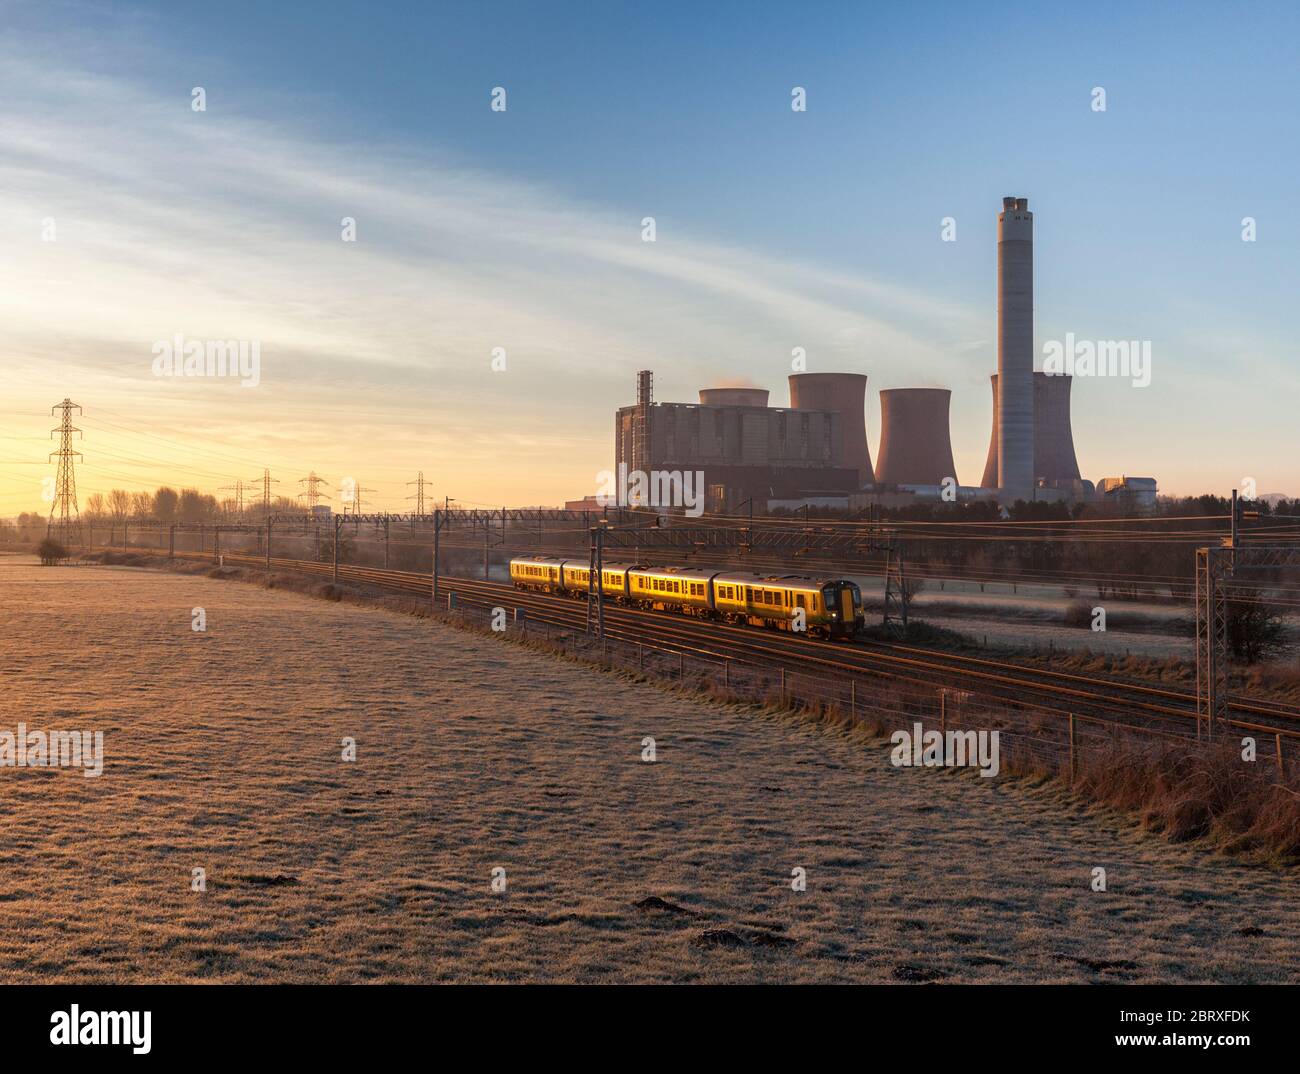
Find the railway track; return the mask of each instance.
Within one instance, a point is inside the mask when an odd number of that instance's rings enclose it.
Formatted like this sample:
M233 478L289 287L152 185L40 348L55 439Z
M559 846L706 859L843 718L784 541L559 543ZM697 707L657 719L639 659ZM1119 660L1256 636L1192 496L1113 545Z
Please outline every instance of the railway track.
M1143 684L1033 668L907 646L875 643L830 643L781 633L606 603L606 635L613 639L689 653L697 658L786 667L806 675L885 677L899 682L980 693L1016 705L1030 705L1043 711L1113 718L1138 716L1185 725L1197 719L1194 694ZM483 605L523 608L529 617L566 629L583 630L586 624L586 603L562 596L520 590L504 583L440 577L440 591L457 593L457 599ZM1239 728L1300 739L1300 710L1276 703L1238 700L1230 704L1230 723ZM432 579L421 573L340 564L339 579L428 597ZM273 557L273 568L332 578L333 564ZM222 555L228 563L263 568L265 557L231 551ZM177 558L211 561L211 553L176 552Z

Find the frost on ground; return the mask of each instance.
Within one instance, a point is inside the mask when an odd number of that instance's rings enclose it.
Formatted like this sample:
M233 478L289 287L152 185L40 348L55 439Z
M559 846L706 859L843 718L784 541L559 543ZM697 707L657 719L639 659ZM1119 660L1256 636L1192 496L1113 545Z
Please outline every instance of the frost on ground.
M0 650L6 730L19 724L105 731L104 774L0 767L0 981L1294 981L1300 978L1300 917L1294 875L1233 864L1146 837L1110 814L1073 808L1057 791L945 771L893 768L883 745L790 719L691 700L426 620L197 576L89 566L48 569L0 556ZM640 760L645 735L657 739L658 763ZM345 735L358 740L356 763L339 759ZM206 609L207 632L191 631L192 608ZM1107 869L1108 891L1091 890L1093 868ZM206 869L207 892L191 891L193 868ZM793 868L807 870L807 891L791 890ZM506 869L506 893L490 889L495 867Z

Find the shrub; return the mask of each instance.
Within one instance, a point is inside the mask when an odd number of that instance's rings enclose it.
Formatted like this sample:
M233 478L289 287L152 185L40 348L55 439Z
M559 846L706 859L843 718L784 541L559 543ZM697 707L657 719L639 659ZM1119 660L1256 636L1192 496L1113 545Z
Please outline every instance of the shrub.
M42 565L49 566L56 565L69 556L68 551L60 542L51 537L46 537L38 544L37 553L40 558Z

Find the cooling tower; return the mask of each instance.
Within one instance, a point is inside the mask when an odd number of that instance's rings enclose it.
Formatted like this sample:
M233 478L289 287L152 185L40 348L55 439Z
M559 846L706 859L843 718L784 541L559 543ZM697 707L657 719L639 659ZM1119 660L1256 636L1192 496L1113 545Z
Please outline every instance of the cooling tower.
M1070 408L1071 377L1035 372L1033 376L1034 428L1034 479L1045 479L1049 484L1078 480L1080 476L1073 443ZM997 487L998 471L998 374L991 376L994 407L994 422L989 451L981 485L988 488Z
M769 393L768 389L743 387L701 389L699 393L700 405L715 406L768 407Z
M934 388L905 388L881 391L881 441L875 474L877 483L937 486L946 478L956 479L949 433L950 390Z
M844 468L857 468L860 483L874 482L874 474L867 444L865 420L865 396L867 375L852 373L802 373L789 375L789 388L792 409L830 410L841 414L844 460Z
M998 220L998 391L995 426L998 449L998 469L996 485L1004 502L1032 499L1034 484L1033 282L1033 218L1025 198L1005 198Z

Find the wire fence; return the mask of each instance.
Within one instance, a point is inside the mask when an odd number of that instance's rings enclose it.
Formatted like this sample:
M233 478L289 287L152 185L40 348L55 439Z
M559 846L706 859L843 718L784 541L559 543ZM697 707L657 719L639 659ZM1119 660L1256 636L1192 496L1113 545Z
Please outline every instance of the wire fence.
M1133 716L1138 722L1054 709L973 690L926 684L881 672L812 672L754 657L726 656L607 633L603 640L570 625L528 615L524 608L504 606L452 591L443 595L433 613L472 628L528 642L594 665L637 674L653 680L727 700L814 712L886 735L905 730L913 739L937 731L946 744L949 735L997 731L1002 762L1018 769L1074 776L1083 765L1157 748L1194 748L1200 741L1200 723ZM1285 785L1296 772L1300 732L1238 725L1235 730L1255 739L1257 758ZM157 554L153 549L133 547L134 551ZM348 582L368 584L364 579L344 578Z
M574 627L528 616L523 609L484 605L449 593L439 613L474 628L538 645L586 663L629 673L720 699L817 713L889 736L904 730L913 738L937 731L943 744L953 735L997 731L1002 766L1074 777L1083 765L1171 746L1192 750L1200 744L1195 727L1153 726L1040 707L974 691L921 684L885 675L813 673L760 660L701 653L685 648L609 635L601 639ZM1286 783L1295 773L1297 743L1282 732L1252 732L1259 762L1280 782Z

